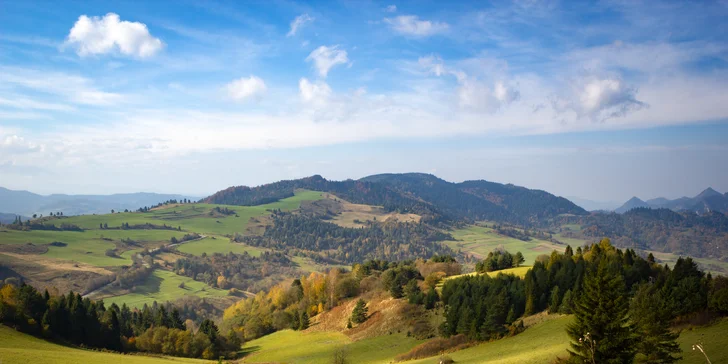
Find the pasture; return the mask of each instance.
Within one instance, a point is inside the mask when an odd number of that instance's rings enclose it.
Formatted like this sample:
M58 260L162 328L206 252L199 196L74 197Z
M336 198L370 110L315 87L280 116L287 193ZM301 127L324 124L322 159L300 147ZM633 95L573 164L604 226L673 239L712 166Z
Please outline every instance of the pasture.
M246 343L242 351L246 354L244 363L259 363L282 362L293 364L314 364L330 362L335 351L340 348L346 351L348 362L378 364L390 363L396 355L407 351L422 342L401 333L379 336L372 338L355 341L351 341L345 334L338 332L304 332L288 330L283 330Z
M133 292L116 296L106 297L102 298L107 306L114 303L120 306L124 303L131 307L141 308L145 304L150 305L155 301L162 303L168 301L173 301L184 296L191 295L202 297L222 297L227 296L228 291L211 287L202 282L196 281L191 278L179 275L168 271L157 269L146 280L143 285L136 286ZM180 287L180 283L184 283L184 288Z
M244 244L231 242L229 238L218 236L214 236L182 244L177 246L177 251L184 253L200 256L204 253L209 254L219 253L226 254L230 252L240 254L246 252L250 255L256 257L260 256L267 249L249 246Z
M127 355L80 349L56 344L22 333L4 325L0 325L0 362L4 364L49 363L63 364L92 363L104 364L111 363L142 364L202 363L212 363L209 361L175 357L155 357L139 355Z
M495 249L501 247L514 254L519 251L522 253L525 259L525 264L532 265L538 256L544 254L549 255L554 249L563 253L565 246L542 240L536 239L525 241L498 234L491 228L475 225L464 228L454 230L450 232L455 240L442 242L446 245L455 250L460 250L482 259Z

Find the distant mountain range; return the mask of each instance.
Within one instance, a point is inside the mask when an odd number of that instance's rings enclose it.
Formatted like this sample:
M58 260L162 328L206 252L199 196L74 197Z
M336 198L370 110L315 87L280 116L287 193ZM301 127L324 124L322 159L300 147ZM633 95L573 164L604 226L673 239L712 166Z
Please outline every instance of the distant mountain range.
M402 174L381 174L365 177L358 180L330 181L318 175L297 180L283 181L255 187L238 186L229 188L214 194L203 201L210 203L241 205L254 205L273 201L293 195L295 189L299 188L332 193L351 202L382 206L391 211L410 212L423 216L424 221L434 222L448 220L486 220L530 225L537 224L562 214L586 215L587 211L563 197L558 197L544 191L530 189L510 184L503 184L480 180L457 183L448 182L433 175L420 173L406 173Z
M722 194L711 188L708 188L693 198L685 197L672 200L664 198L659 198L651 199L646 201L642 200L637 197L633 197L614 211L618 213L624 213L632 209L645 207L648 208L664 208L676 211L692 211L700 214L712 211L716 211L724 213L728 213L728 193Z
M610 201L598 201L581 198L573 196L567 196L566 198L588 211L613 211L620 206L620 202Z
M141 207L154 205L172 199L182 199L187 198L195 200L199 198L173 194L137 193L102 195L69 195L63 194L41 195L25 191L16 191L0 187L0 211L5 215L9 215L12 223L16 215L31 216L35 214L47 215L51 212L56 213L61 212L65 215L73 215L103 213L108 213L112 209L122 211L126 209L135 210Z

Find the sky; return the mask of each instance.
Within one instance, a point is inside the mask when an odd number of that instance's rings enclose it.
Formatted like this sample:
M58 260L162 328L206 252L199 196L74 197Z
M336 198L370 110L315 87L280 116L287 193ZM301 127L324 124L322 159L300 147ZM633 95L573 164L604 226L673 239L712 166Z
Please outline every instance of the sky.
M194 1L70 1L59 7L53 2L0 0L0 186L42 193L101 194L146 191L204 196L232 185L256 185L317 174L338 180L391 172L425 172L453 182L482 179L546 190L557 195L603 201L624 201L634 195L643 198L693 196L708 187L728 193L728 13L728 1L684 2L628 1L573 2L569 1L384 2Z

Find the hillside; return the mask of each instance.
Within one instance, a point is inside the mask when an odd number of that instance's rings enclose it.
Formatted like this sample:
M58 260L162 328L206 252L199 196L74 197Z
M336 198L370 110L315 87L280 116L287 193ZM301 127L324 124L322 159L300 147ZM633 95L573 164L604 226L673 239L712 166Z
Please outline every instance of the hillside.
M646 202L636 197L632 197L631 199L626 202L621 206L615 209L614 211L618 213L624 213L632 209L636 208L647 207L651 207Z
M4 325L0 325L0 360L4 364L23 364L31 362L64 364L87 363L91 364L95 363L102 364L116 363L137 364L162 364L185 363L212 363L208 361L176 357L157 357L138 355L125 355L105 352L86 350L59 345L22 333Z
M130 210L135 210L143 206L151 206L168 200L197 199L192 197L174 194L138 193L103 195L69 195L63 194L41 195L25 191L16 191L0 187L0 205L5 213L10 213L29 216L36 214L47 215L52 212L56 213L61 212L65 215L74 215L107 213L113 209L117 211Z
M366 177L359 180L329 181L318 175L297 180L284 181L255 187L238 186L229 188L214 194L203 201L210 203L237 205L254 205L271 201L292 195L295 190L300 188L332 193L353 203L382 206L388 211L419 214L425 222L464 220L472 221L487 220L535 225L562 214L585 215L586 211L567 200L539 190L531 190L527 188L484 181L468 181L460 183L449 182L428 174L408 173L406 174L383 174Z

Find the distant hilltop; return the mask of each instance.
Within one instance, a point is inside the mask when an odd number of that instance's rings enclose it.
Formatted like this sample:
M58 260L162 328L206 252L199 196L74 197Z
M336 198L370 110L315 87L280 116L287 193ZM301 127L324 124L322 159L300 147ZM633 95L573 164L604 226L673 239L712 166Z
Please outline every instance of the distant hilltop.
M684 197L672 200L661 197L644 201L637 197L633 197L614 211L618 213L624 213L635 208L640 208L644 207L651 208L666 208L675 211L692 211L700 214L712 211L717 211L725 214L728 213L728 193L722 194L712 188L707 188L699 194L694 197Z

